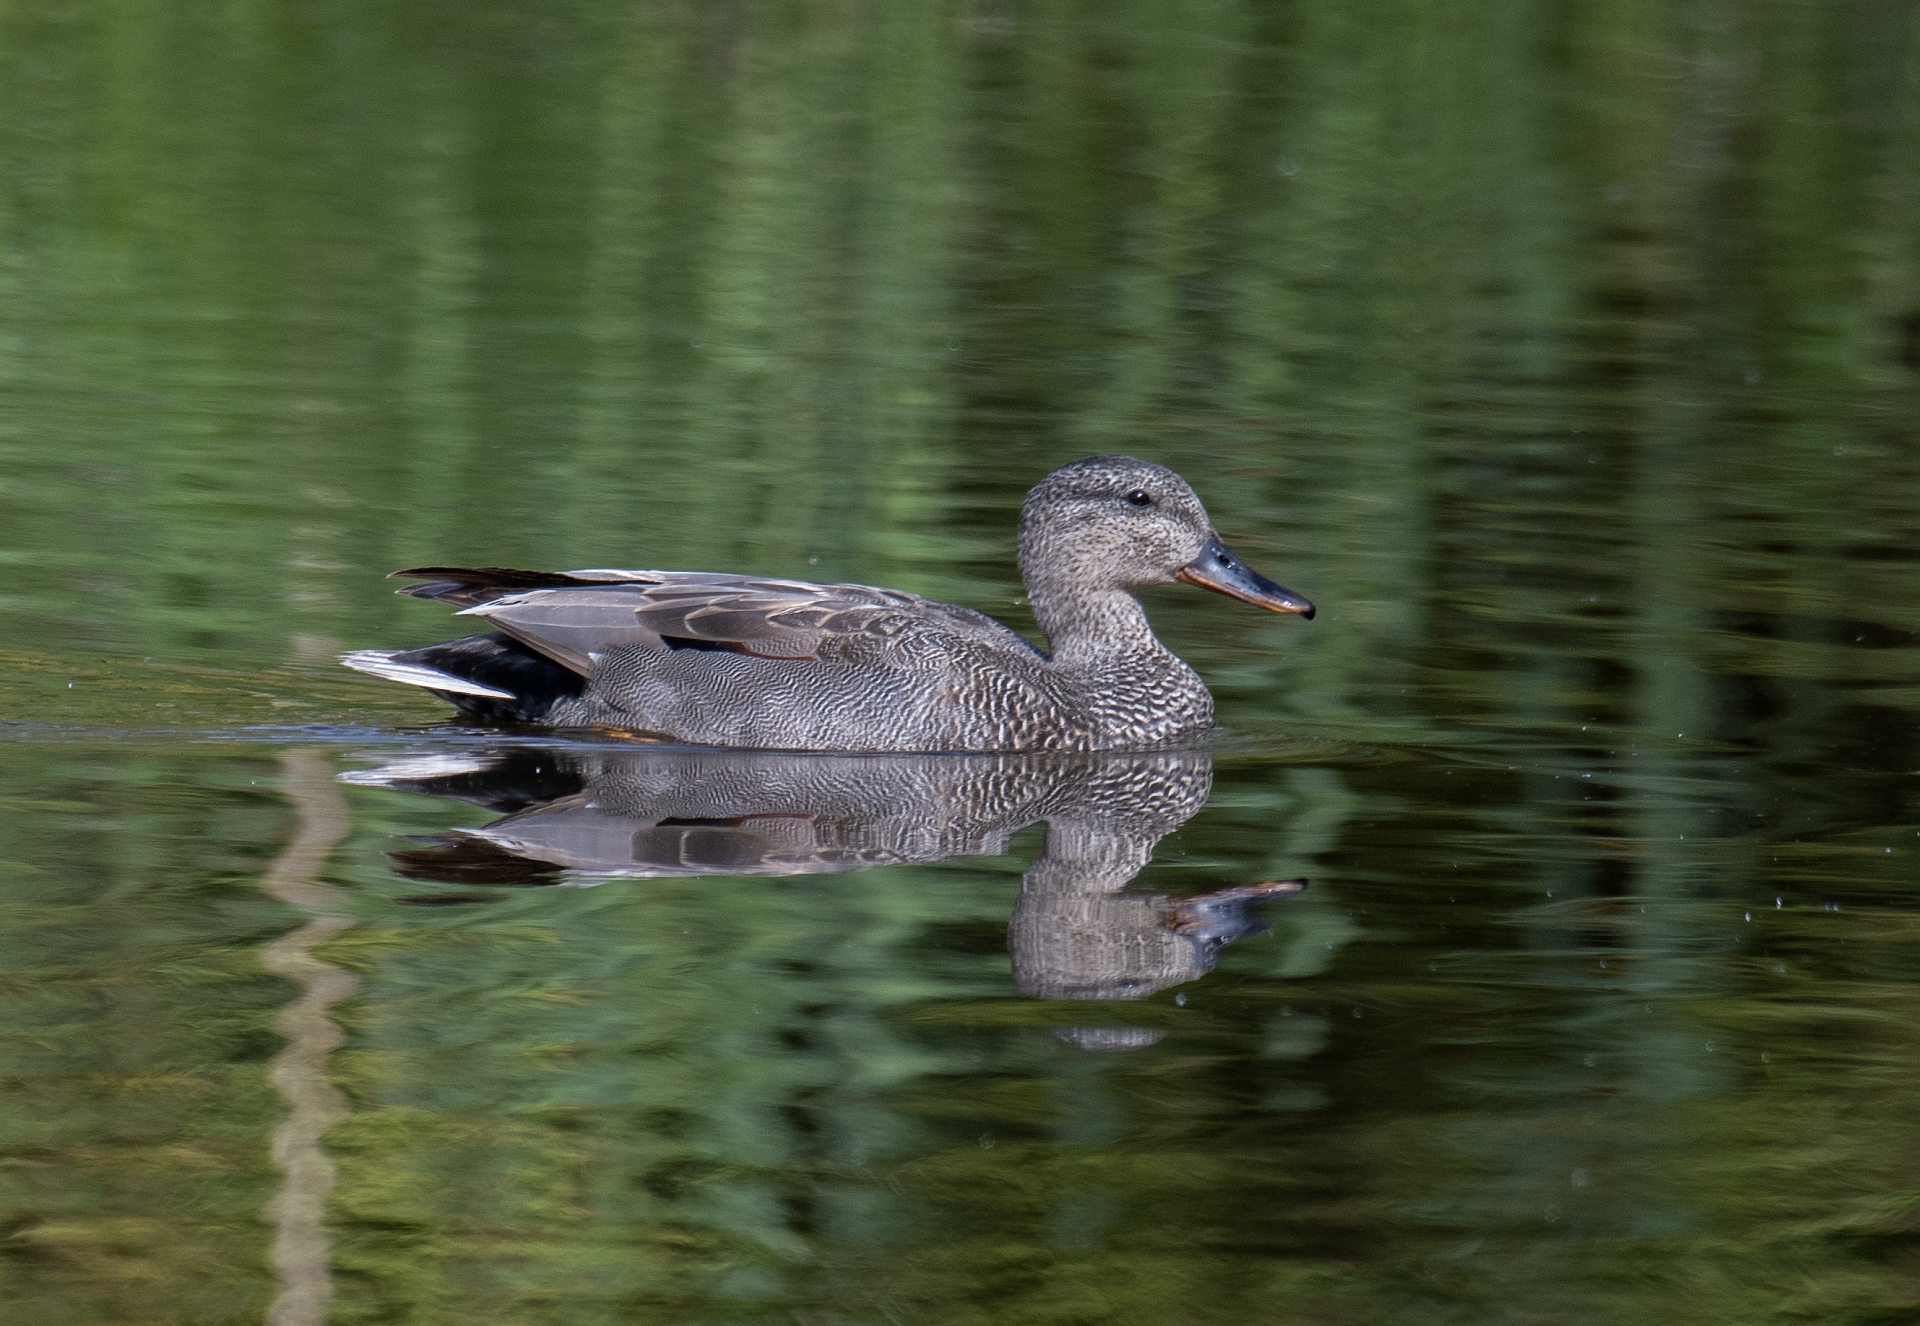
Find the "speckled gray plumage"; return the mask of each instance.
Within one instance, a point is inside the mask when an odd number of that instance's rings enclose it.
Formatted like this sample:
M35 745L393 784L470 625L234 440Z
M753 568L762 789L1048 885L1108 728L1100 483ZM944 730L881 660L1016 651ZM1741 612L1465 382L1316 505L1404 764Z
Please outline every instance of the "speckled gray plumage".
M480 830L464 831L526 858L586 872L647 876L693 874L811 874L1002 853L1011 834L1036 822L1097 825L1100 840L1130 845L1119 852L1132 866L1087 873L1085 859L1074 867L1092 888L1120 888L1145 862L1155 842L1197 812L1210 793L1211 763L1206 751L1008 755L847 755L637 748L564 750L538 756L539 780L528 775L526 758L479 757L471 770L429 762L423 771L408 763L345 776L349 782L472 798L491 805L526 806ZM514 782L541 783L546 795L515 796ZM1068 829L1060 842L1079 842L1085 833Z
M585 679L573 692L524 702L515 683L495 683L451 652L484 653L485 636L417 652L364 651L347 657L350 666L433 689L434 669L466 679L439 691L471 713L567 727L597 727L715 746L814 751L1073 751L1162 749L1200 743L1212 725L1212 699L1198 675L1154 638L1136 591L1172 580L1209 547L1232 567L1192 489L1171 469L1126 457L1101 456L1058 469L1029 492L1020 521L1020 565L1035 616L1051 647L1044 653L980 612L892 590L706 573L594 570L561 574L447 570L448 579L402 591L444 600Z

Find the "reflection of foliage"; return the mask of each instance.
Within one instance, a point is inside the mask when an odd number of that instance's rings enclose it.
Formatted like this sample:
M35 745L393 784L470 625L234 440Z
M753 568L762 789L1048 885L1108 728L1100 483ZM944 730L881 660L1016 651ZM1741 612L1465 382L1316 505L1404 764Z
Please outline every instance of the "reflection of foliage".
M406 907L379 849L463 812L368 795L339 871L365 892L367 921L330 950L365 980L337 1066L357 1113L338 1130L341 1321L736 1320L797 1305L820 1321L1885 1322L1915 1303L1909 856L1916 616L1913 361L1920 352L1920 54L1901 6L1119 3L539 6L103 7L21 2L0 21L0 507L8 564L7 714L134 726L427 714L431 702L324 670L336 645L424 643L446 624L375 579L416 561L701 565L874 580L961 597L1017 620L1007 538L1020 491L1056 459L1127 446L1189 472L1230 538L1329 610L1309 629L1167 592L1152 611L1214 684L1230 726L1325 720L1335 769L1281 769L1251 749L1143 884L1180 891L1286 873L1317 877L1276 935L1233 947L1183 1010L1158 997L1127 1016L1180 1034L1134 1056L1076 1055L1048 1034L1083 1014L1007 998L1003 928L1014 876L989 864L808 881L537 890L475 907ZM272 1000L254 948L287 920L251 888L284 826L266 761L149 747L52 758L23 745L0 768L19 876L8 881L0 1237L11 1311L29 1321L258 1319Z
M1720 953L1728 903L1673 900L1656 930L1577 946L1563 928L1641 928L1638 900L1546 900L1459 820L1428 824L1408 852L1364 852L1344 884L1273 913L1277 934L1234 946L1181 1010L1162 997L1123 1009L1128 1021L1176 1031L1161 1047L1117 1058L1069 1051L1047 1034L1087 1010L1009 998L1003 927L1017 881L1004 861L793 880L616 881L594 889L501 890L487 906L413 908L419 885L387 875L376 850L472 810L386 793L353 792L359 833L338 862L360 891L364 920L327 950L363 979L335 1068L356 1110L334 1133L339 1321L735 1320L764 1311L943 1322L1246 1321L1284 1306L1302 1320L1868 1321L1915 1298L1905 1239L1915 1205L1911 1004L1902 932L1875 918L1802 907L1764 916L1766 959ZM255 969L259 942L285 928L252 886L285 829L266 762L231 755L14 747L0 796L35 813L10 911L7 1076L33 1105L9 1115L3 1210L25 1321L58 1320L81 1297L113 1315L199 1321L256 1319L264 1298L265 1135L280 1114L261 1077L274 1001ZM1277 849L1347 860L1327 811L1414 798L1456 766L1350 765L1340 792L1325 774L1244 762L1220 781L1222 806L1186 826L1142 883L1172 889L1263 872ZM1853 842L1793 854L1777 876L1861 887ZM1404 965L1384 932L1320 970L1293 955L1354 929L1433 934ZM1487 876L1369 883L1366 861L1409 867L1455 850Z
M946 6L864 5L831 21L785 4L445 14L431 7L337 16L365 39L306 47L253 2L204 27L176 27L163 4L39 23L17 6L0 43L6 318L5 510L34 636L227 662L292 638L309 667L345 643L423 642L441 627L432 611L382 595L374 576L420 559L702 565L871 577L963 596L1017 617L1005 554L1012 503L1048 463L1098 446L1143 448L1191 473L1231 536L1338 612L1339 630L1284 628L1172 593L1155 609L1245 722L1270 706L1280 676L1294 712L1379 721L1413 715L1421 648L1470 666L1445 678L1445 711L1511 721L1523 703L1580 704L1629 655L1674 704L1703 658L1754 679L1848 672L1910 706L1912 672L1852 637L1913 627L1904 563L1808 558L1781 549L1892 547L1916 519L1907 399L1920 312L1919 127L1908 30L1772 9L1721 20L1682 5L1605 6L1549 20L1500 4L1443 19L1410 2L1356 21L1335 6L1035 4L954 26ZM75 118L102 79L116 87L116 114Z
M385 1303L438 1283L469 1314L479 1285L545 1297L558 1273L583 1277L570 1291L583 1301L704 1292L737 1284L754 1264L775 1272L808 1255L791 1216L808 1198L810 1166L912 1148L919 1130L867 1097L948 1065L952 1051L899 1038L879 1016L891 1005L1005 987L1005 955L916 952L912 939L924 924L1004 926L1012 875L941 869L870 872L823 881L617 882L586 893L548 889L518 896L460 923L436 910L406 929L383 927L363 957L350 934L329 953L370 972L353 1051L340 1057L360 1108L335 1137L347 1159L340 1198L347 1313L362 1276ZM419 1227L429 1243L416 1248L403 1230Z
M263 1069L280 1045L270 1023L284 990L259 967L258 945L282 932L285 910L259 897L254 882L276 851L281 822L270 759L122 752L100 759L12 750L0 775L12 859L0 867L0 1210L0 1272L11 1321L257 1321L273 1292L265 1261L268 1232L258 1216L275 1182L263 1140L278 1108Z

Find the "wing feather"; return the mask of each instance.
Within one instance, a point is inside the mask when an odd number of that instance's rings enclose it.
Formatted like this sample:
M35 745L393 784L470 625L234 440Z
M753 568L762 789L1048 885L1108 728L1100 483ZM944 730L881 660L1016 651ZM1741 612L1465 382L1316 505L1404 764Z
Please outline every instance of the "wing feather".
M649 583L661 573L607 569L592 569L567 572L541 572L498 567L463 568L455 567L421 567L392 572L387 578L417 578L428 582L399 589L396 594L472 606L508 594L532 589L628 582Z
M429 582L400 592L463 605L461 615L476 616L578 673L590 676L599 652L621 646L669 647L681 643L723 648L767 658L808 659L856 653L880 663L909 638L930 646L935 636L989 637L998 647L1026 646L1017 635L980 614L904 592L853 584L830 584L707 573L599 569L559 573L434 567L396 573L430 578Z

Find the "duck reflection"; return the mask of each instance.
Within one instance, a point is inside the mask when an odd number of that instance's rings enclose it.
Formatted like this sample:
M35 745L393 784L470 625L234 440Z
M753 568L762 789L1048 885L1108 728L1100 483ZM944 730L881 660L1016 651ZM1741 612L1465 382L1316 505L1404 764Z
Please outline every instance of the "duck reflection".
M1266 927L1247 910L1254 903L1299 892L1305 880L1257 883L1184 898L1127 890L1161 840L1198 811L1211 791L1211 756L1199 751L983 756L807 754L643 748L524 748L417 758L341 775L345 782L461 799L507 814L488 825L435 836L423 847L388 853L396 871L407 878L470 886L585 884L607 878L820 874L1004 853L1013 833L1044 821L1044 851L1029 867L1008 929L1015 982L1023 995L1050 1000L1117 1001L1137 999L1206 974L1224 945ZM1062 1029L1060 1038L1087 1049L1130 1050L1160 1038L1151 1027L1091 1026Z

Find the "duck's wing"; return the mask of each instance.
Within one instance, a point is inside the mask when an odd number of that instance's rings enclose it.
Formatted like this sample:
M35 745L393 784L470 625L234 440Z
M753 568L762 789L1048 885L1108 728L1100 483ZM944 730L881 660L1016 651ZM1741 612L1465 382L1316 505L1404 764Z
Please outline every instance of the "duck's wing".
M397 574L431 577L430 583L401 592L462 604L462 615L474 615L582 675L591 675L597 653L623 645L727 650L769 659L810 660L856 656L877 662L940 636L973 638L1000 648L1030 649L1016 634L981 614L900 591L850 584L831 584L697 572L592 570L558 573L520 572L497 568L425 568Z
M427 583L406 586L394 592L400 595L434 600L469 607L507 595L535 589L629 583L651 583L675 573L597 568L563 572L532 571L499 567L421 567L392 572L388 579L421 579Z
M457 830L444 841L483 840L516 857L581 871L632 877L838 873L916 859L884 844L841 844L833 823L819 824L813 815L785 813L747 815L721 820L636 817L611 813L596 805L588 792L502 818L484 827Z

